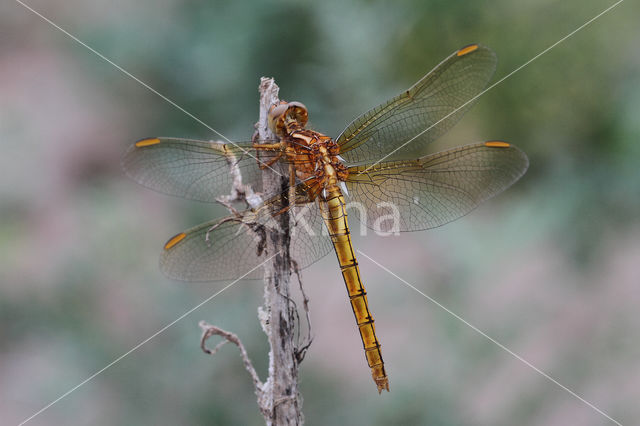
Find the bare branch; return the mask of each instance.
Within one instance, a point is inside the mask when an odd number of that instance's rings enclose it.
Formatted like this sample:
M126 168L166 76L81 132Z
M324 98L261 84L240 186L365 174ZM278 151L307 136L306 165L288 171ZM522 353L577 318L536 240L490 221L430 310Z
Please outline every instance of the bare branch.
M215 326L209 324L204 321L200 321L199 326L203 331L201 339L201 347L204 352L213 356L221 347L230 342L234 344L239 348L244 364L245 368L251 376L253 381L256 393L259 397L261 395L263 384L260 380L258 375L249 358L245 348L238 336L233 333L224 330ZM222 337L224 340L217 344L215 348L211 350L206 347L206 340L215 335Z
M289 251L292 222L287 204L280 207L286 212L276 216L278 228L269 230L267 240L267 253L278 253L269 264L265 265L265 288L264 292L265 304L258 312L264 330L268 337L270 347L269 358L269 377L264 386L265 402L273 410L271 419L267 419L267 424L290 425L298 425L303 423L302 400L298 387L298 359L295 346L295 313L291 306L290 290L291 258ZM260 114L256 129L255 141L274 140L275 136L268 127L268 113L271 106L279 102L278 95L279 89L273 79L262 77L260 84ZM266 193L279 193L289 187L289 170L285 170L281 163L275 162L275 169L263 169L263 188Z
M270 348L269 355L269 376L265 382L261 382L238 336L202 321L198 324L203 330L201 349L212 356L225 344L230 342L238 346L246 369L252 377L259 407L267 425L299 425L303 423L302 400L298 387L298 367L311 342L311 332L307 298L302 287L302 282L289 252L292 222L287 204L280 206L284 213L275 216L276 226L271 228L250 221L251 211L238 212L232 203L244 201L251 209L261 202L260 195L254 193L251 187L242 183L242 176L235 158L229 155L228 161L232 183L231 194L219 197L217 201L226 207L233 215L225 220L237 220L246 225L248 232L258 232L261 238L261 251L275 256L265 267L264 306L258 308L258 317L263 330L267 336ZM272 79L262 77L260 85L260 111L259 120L255 126L254 143L276 139L269 129L267 120L269 108L278 102L278 87ZM290 298L290 280L292 265L296 271L303 296L309 331L309 342L301 349L296 348L295 330L300 321L294 301ZM290 170L285 171L281 163L273 162L273 167L263 168L263 186L265 193L280 193L288 187ZM206 347L206 340L215 335L223 338L212 351ZM206 235L208 241L208 234L223 222L213 226ZM287 197L283 197L283 203L287 202ZM278 154L268 153L264 156Z
M230 152L226 157L229 168L229 172L232 178L232 185L230 195L223 195L216 198L217 202L223 205L232 213L239 216L239 212L233 207L232 202L244 201L247 207L254 208L262 202L260 195L255 193L250 185L243 184L241 171L238 165L238 159Z

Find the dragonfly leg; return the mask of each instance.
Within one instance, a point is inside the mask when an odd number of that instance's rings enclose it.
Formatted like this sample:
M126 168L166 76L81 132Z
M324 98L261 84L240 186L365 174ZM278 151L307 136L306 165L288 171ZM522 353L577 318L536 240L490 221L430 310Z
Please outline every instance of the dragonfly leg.
M253 145L255 149L267 152L277 152L276 156L267 160L266 163L259 159L259 165L260 169L265 170L263 169L270 168L274 164L281 158L283 154L282 150L283 144L280 142L276 143L270 144L260 144L254 143Z
M209 244L209 239L210 233L214 231L217 228L225 223L230 222L236 222L243 223L244 216L240 213L236 211L238 210L233 209L234 215L230 217L226 217L222 219L218 222L211 226L205 235L205 241Z
M289 184L288 197L289 203L288 201L289 206L295 204L296 200L296 191L295 186L296 176L296 172L294 164L290 163L292 164L289 164Z
M295 198L291 196L295 196L295 187L296 173L295 168L293 164L289 164L289 177L290 199L295 199Z
M272 158L268 159L265 163L261 159L259 162L259 168L262 170L266 170L264 169L270 168L281 158L283 154L282 152L278 152L278 154Z
M253 145L255 149L259 150L272 151L276 151L282 149L283 143L282 145L282 141L277 143L269 144L260 144L254 143Z
M283 214L287 212L291 209L292 205L287 205L274 214L274 216L277 216Z

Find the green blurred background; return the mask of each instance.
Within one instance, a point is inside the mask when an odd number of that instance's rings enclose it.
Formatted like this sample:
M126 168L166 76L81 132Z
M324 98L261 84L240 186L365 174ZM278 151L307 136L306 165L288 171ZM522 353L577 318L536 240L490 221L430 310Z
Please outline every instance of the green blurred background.
M432 149L494 139L508 140L528 152L532 166L520 182L470 215L443 228L391 238L368 236L355 240L359 249L624 424L640 422L640 155L640 6L628 0L484 95L473 110ZM216 139L210 131L13 1L0 5L0 415L3 424L17 424L225 285L170 282L157 271L157 256L167 238L180 230L223 214L219 207L180 200L152 192L123 177L119 157L135 139L155 135ZM312 127L335 137L355 116L410 85L450 53L474 41L492 47L500 59L494 82L611 5L609 1L336 1L247 2L158 0L102 0L53 2L31 0L31 6L228 137L249 140L257 117L258 77L275 76L283 99L302 101L310 108ZM391 393L378 396L370 376L334 256L330 255L304 272L316 338L300 370L307 424L552 425L610 425L607 419L369 261L359 259L390 377ZM259 284L241 283L224 292L32 420L32 425L137 424L262 424L249 378L234 347L226 346L213 359L200 352L198 321L202 319L239 334L264 379L267 347L255 314L263 293Z

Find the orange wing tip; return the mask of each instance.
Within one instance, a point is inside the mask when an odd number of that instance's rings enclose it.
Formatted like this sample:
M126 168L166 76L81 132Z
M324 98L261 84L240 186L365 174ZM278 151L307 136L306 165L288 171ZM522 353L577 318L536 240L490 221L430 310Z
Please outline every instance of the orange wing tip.
M170 249L176 245L186 237L186 233L179 233L171 238L164 246L165 251Z
M463 56L474 51L478 49L479 45L477 44L472 44L462 48L457 52L457 56Z
M160 143L160 139L158 138L147 138L139 140L135 143L135 147L139 148L158 144Z
M485 146L489 147L506 148L510 147L512 145L508 143L503 141L488 141L490 142L485 142Z

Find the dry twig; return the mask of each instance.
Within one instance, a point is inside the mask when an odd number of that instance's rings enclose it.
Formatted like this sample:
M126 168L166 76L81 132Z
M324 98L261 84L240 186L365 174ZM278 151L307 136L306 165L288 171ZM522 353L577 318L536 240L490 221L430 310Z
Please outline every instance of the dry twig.
M308 306L308 299L305 295L297 268L289 253L290 231L293 224L289 213L276 215L277 226L269 228L252 223L233 207L233 202L245 201L248 207L255 207L260 200L259 195L254 193L250 187L243 184L240 171L234 158L230 156L229 163L233 184L230 195L219 197L218 201L229 209L234 217L227 220L238 220L248 225L248 230L255 232L260 228L263 251L269 255L276 255L265 266L264 306L258 308L258 316L263 330L267 336L270 348L269 355L269 376L265 382L261 382L240 339L236 335L201 321L199 326L204 330L200 345L205 352L213 355L225 344L229 342L234 343L239 349L246 369L252 377L259 407L267 425L298 425L303 423L302 400L298 387L298 367L311 343L311 334ZM272 79L262 77L260 85L260 117L256 125L255 141L276 139L267 126L267 116L270 106L278 102L278 87ZM296 348L295 335L297 313L290 295L289 286L292 264L298 276L309 327L309 341L300 349ZM265 193L280 193L288 187L288 172L276 173L269 167L263 170L263 187ZM206 347L206 341L214 334L224 338L212 351ZM282 209L287 210L283 204Z

